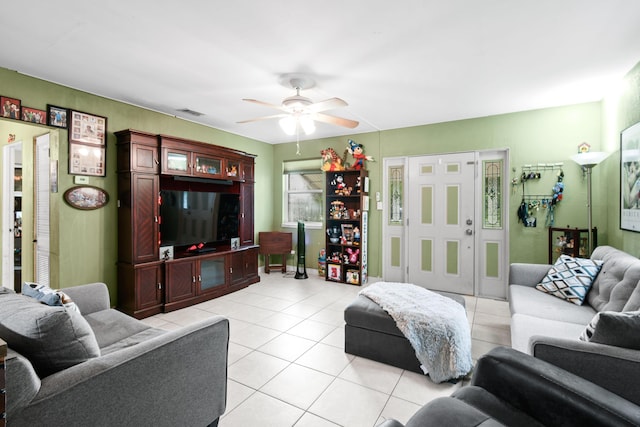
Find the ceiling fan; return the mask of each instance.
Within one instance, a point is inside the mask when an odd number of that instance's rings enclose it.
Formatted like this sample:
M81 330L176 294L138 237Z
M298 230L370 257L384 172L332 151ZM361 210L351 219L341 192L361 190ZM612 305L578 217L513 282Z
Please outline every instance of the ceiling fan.
M281 105L277 105L253 99L242 99L245 101L273 108L282 111L281 113L242 121L237 123L245 123L263 120L280 118L279 122L282 129L289 135L294 135L300 126L307 136L315 131L315 121L351 128L356 128L360 122L327 114L323 112L325 111L349 105L343 100L339 98L332 98L315 103L310 99L301 95L300 91L314 86L315 82L308 77L296 75L285 75L281 80L281 84L289 86L296 90L296 95L290 96L284 99Z

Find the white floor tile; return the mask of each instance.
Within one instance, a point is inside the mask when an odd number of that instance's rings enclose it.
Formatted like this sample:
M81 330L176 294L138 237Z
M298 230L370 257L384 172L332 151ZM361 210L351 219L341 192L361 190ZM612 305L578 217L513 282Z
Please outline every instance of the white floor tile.
M277 330L284 332L296 325L304 320L303 318L283 313L277 312L271 316L261 321L259 325L269 328Z
M422 407L422 406L393 396L391 396L382 412L380 419L376 423L376 425L380 424L388 419L394 419L404 424ZM454 425L449 427L455 427Z
M289 365L288 361L255 351L240 359L228 367L228 377L233 380L246 386L253 388L257 390L278 374L280 372Z
M316 341L311 340L284 333L283 333L259 348L258 351L289 361L294 361L316 344Z
M255 349L256 349L268 342L277 336L281 334L281 332L256 325L249 325L236 333L232 328L229 341Z
M333 381L335 377L297 364L291 364L260 389L260 391L295 406L306 410L320 395L329 385Z
M333 331L320 341L321 343L329 345L340 348L340 349L344 350L345 342L345 335L344 326L339 326L333 330Z
M340 427L339 425L331 422L325 419L315 415L308 412L305 412L301 419L295 424L295 427Z
M230 412L254 393L257 392L251 388L239 383L232 380L227 380L227 398L225 414L223 416L230 413Z
M438 397L444 396L448 396L461 387L461 383L455 384L448 383L448 382L437 384L430 380L428 376L408 371L404 371L395 389L393 390L392 395L399 398L419 405L423 405L428 402Z
M346 353L342 350L338 348L324 344L318 343L298 359L297 359L295 363L332 375L336 376L353 360L354 356Z
M307 319L299 323L287 331L290 334L313 340L318 341L322 340L324 338L335 329L336 326L329 324Z
M387 394L391 394L398 382L402 374L403 370L398 368L360 357L356 357L339 375L338 377Z
M342 379L337 378L308 410L310 412L337 424L342 426L355 427L372 427L380 415L389 398L387 394L376 391Z
M255 426L266 427L278 427L293 426L303 415L304 411L272 397L259 392L256 392L220 420L219 427L251 427Z

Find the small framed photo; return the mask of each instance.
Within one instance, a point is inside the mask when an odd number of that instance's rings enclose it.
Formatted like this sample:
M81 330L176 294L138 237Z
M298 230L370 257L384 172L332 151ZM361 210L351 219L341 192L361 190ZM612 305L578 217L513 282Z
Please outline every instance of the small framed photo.
M99 116L74 110L70 110L69 133L69 143L78 143L104 146L106 143L106 137L107 121L106 117Z
M345 244L353 244L354 241L353 224L341 224L342 234L344 241Z
M240 241L239 237L234 237L236 238L231 238L231 250L238 250L240 247Z
M14 119L19 120L21 119L21 102L19 99L1 96L0 97L0 111L2 117Z
M92 210L100 208L106 205L109 199L108 194L104 189L92 186L76 186L67 190L64 194L65 201L71 206L77 209L86 210Z
M47 105L47 125L49 126L61 128L68 128L67 120L68 110L65 108L59 107L52 105Z
M172 246L162 246L159 248L159 252L160 260L169 260L174 259L174 247Z
M22 121L38 124L42 124L46 125L46 112L43 110L27 107L22 107Z
M342 281L341 266L340 264L331 264L331 263L327 265L327 279L329 280L338 281Z
M83 175L103 177L106 176L106 170L105 166L106 158L106 146L96 146L81 144L69 143L69 174L74 175Z

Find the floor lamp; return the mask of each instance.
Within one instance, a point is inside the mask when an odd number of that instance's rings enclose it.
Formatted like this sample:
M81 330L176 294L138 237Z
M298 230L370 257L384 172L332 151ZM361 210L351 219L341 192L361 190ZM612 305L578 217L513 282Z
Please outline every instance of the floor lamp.
M592 244L593 243L592 211L592 169L606 158L608 157L610 153L602 152L583 152L571 156L571 160L582 166L586 172L587 178L587 196L588 218L588 244L586 257L590 256L593 250Z

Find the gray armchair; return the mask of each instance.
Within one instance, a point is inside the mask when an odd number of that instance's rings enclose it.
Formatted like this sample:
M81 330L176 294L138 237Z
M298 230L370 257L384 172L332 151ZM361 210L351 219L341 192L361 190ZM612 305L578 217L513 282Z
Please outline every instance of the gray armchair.
M633 403L587 380L542 360L506 347L497 347L479 359L470 385L461 388L450 397L438 398L425 405L406 423L406 427L449 426L463 427L468 426L522 426L584 426L640 426L640 406ZM397 420L387 420L378 427L404 427Z
M39 375L31 360L11 347L11 341L16 339L12 334L8 336L9 349L6 364L7 422L13 427L26 426L173 426L180 425L199 426L216 425L225 408L226 402L227 361L229 330L228 320L220 316L177 330L168 332L156 329L111 308L106 284L97 283L64 289L80 309L81 315L89 324L100 349L98 356L45 376ZM0 294L0 332L6 333L7 316L3 317L1 312L11 305L3 303L9 296ZM21 304L25 296L12 294L12 300ZM32 301L24 300L27 308L40 308L30 305Z

